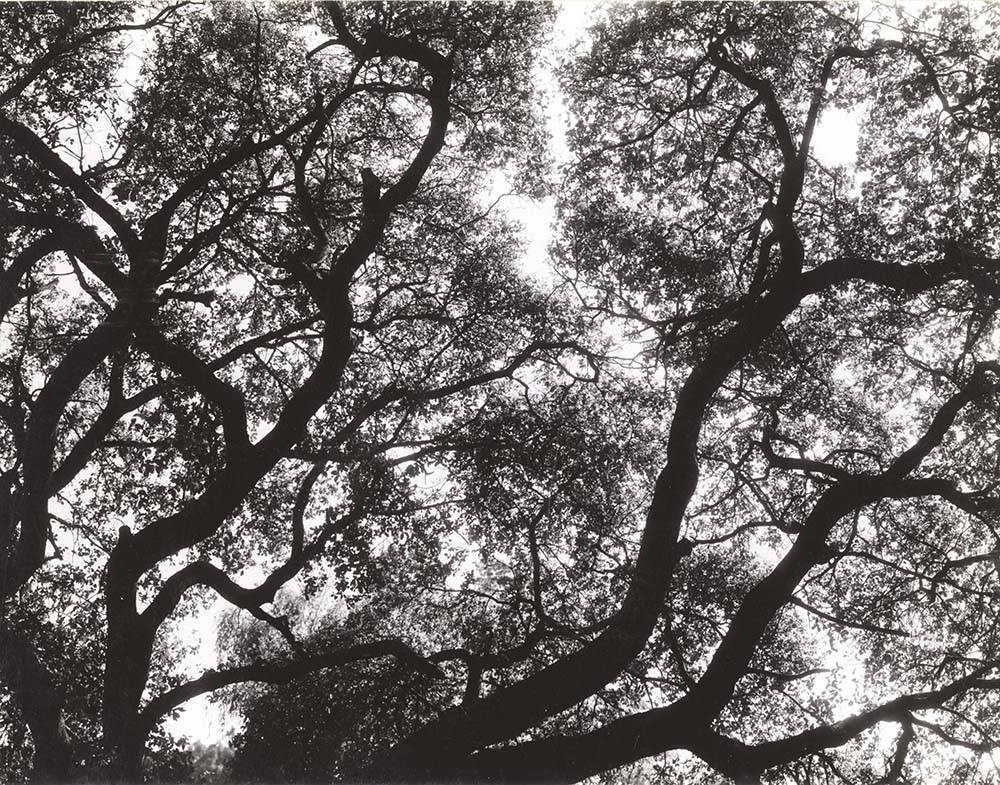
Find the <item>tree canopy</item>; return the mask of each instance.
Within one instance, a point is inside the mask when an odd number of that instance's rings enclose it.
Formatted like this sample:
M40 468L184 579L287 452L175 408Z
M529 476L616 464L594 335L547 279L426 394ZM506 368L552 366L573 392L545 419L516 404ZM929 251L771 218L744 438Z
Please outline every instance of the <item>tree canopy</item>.
M193 776L168 719L205 694L241 723L231 760L199 745L194 754L237 781L564 782L661 778L696 783L993 782L1000 724L1000 324L1000 8L986 4L659 3L595 7L581 40L567 44L559 8L539 3L135 3L21 3L0 8L7 65L0 86L0 765L3 780L132 782ZM524 269L525 235L495 192L501 182L529 204L554 204L543 276ZM858 122L857 150L846 163L830 164L815 138L837 112ZM214 628L219 662L194 671L189 630Z

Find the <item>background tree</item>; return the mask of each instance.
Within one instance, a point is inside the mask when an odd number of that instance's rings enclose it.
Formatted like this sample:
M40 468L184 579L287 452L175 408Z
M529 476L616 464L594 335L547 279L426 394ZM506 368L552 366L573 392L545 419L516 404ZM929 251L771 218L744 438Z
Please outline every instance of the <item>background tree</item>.
M997 734L997 262L995 140L998 79L996 10L965 5L876 10L862 19L854 6L680 3L604 8L582 49L568 55L560 73L572 121L552 256L552 292L518 274L518 236L481 199L498 170L535 195L549 183L541 105L529 86L554 13L543 5L31 6L1 15L16 50L4 92L3 454L0 648L8 735L30 732L35 778L135 780L170 765L172 746L160 722L194 696L234 687L229 704L247 717L232 771L298 779L575 781L635 764L702 781L970 781ZM217 669L184 674L174 625L206 610L216 595L256 620L232 622ZM823 113L839 106L865 112L855 164L831 168L812 149ZM118 68L130 39L146 47L137 88L124 89ZM335 612L310 625L311 602L334 596Z

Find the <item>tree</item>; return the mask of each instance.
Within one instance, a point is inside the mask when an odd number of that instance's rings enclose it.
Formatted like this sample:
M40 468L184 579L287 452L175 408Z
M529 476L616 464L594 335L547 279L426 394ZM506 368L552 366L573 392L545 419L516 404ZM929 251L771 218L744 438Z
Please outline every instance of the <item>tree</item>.
M569 163L558 179L545 153L546 119L531 79L552 36L553 8L527 4L31 5L1 12L11 68L0 93L3 155L2 408L0 674L6 739L30 737L35 780L138 781L177 757L162 721L194 696L226 690L247 721L234 772L272 761L277 776L383 781L576 781L636 764L702 781L777 782L972 780L977 760L996 746L997 641L997 225L998 12L965 4L872 10L833 5L656 4L602 9L586 43L559 67L570 116ZM550 291L520 275L516 229L482 198L499 171L524 194L558 193ZM231 622L224 662L200 675L184 673L177 622L206 612L216 596L255 620ZM835 168L818 159L813 140L826 111L865 109L855 164ZM145 48L136 87L127 86L128 43ZM333 596L337 612L308 624L316 599ZM8 776L22 776L28 760L10 756ZM295 748L312 768L287 768Z

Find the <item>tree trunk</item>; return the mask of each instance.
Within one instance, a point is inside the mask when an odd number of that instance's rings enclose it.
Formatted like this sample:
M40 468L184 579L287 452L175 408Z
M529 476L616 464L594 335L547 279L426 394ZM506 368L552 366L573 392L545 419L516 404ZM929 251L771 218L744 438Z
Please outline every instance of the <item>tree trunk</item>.
M63 720L63 697L29 641L17 631L5 624L0 624L0 676L10 689L30 731L35 752L31 782L68 782L76 775L71 743Z
M127 548L132 533L124 526L119 534L119 542L110 558L105 598L108 627L102 712L102 724L106 770L102 775L102 780L115 783L138 783L142 781L142 762L148 735L139 717L142 695L148 680L154 632L143 624L136 610L135 583L122 573L120 556L123 548Z

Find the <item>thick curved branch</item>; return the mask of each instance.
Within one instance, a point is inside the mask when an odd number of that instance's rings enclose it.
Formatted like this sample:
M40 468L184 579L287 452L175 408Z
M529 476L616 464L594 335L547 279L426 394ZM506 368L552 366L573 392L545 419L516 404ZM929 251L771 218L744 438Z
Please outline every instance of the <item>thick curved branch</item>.
M49 254L62 249L62 244L56 236L48 234L32 242L13 258L8 266L0 271L0 322L4 319L9 312L28 292L21 287L21 282L35 264Z
M273 602L278 590L312 560L322 554L331 538L346 526L359 520L364 514L359 510L355 510L340 518L329 520L307 546L304 542L304 513L312 487L326 466L322 462L314 465L304 479L297 494L292 514L292 535L291 552L287 560L268 575L262 583L253 588L241 587L220 569L207 562L192 562L171 575L140 617L143 623L151 630L155 630L174 610L185 592L196 585L208 586L233 605L248 610L258 618L274 626L293 645L286 623L275 624L275 618L263 611L261 605Z
M111 354L125 344L130 334L129 314L119 306L87 336L73 345L50 376L35 401L25 438L22 459L24 482L16 516L21 526L13 554L9 560L6 552L0 553L0 593L8 596L22 586L43 562L48 528L47 506L58 424L69 402L84 380Z
M780 273L786 281L801 271L804 260L804 248L793 218L793 211L802 191L805 169L785 116L772 85L768 80L751 73L731 59L724 49L725 43L735 30L732 22L725 32L708 45L708 56L713 63L754 93L763 104L768 119L773 129L783 164L773 210L769 210L773 231L761 246L755 280L762 282L768 260L770 246L777 241L781 249ZM754 286L750 293L756 294Z
M912 712L937 708L970 691L1000 689L1000 679L984 677L996 667L990 664L939 689L902 696L834 723L823 725L784 739L751 746L722 735L690 718L691 698L685 698L675 704L622 718L581 736L548 738L479 752L439 776L439 781L485 781L499 783L573 783L607 770L674 749L688 749L718 771L740 783L756 781L767 770L824 750L842 746L880 723L909 723Z
M386 779L422 771L437 777L477 750L515 735L540 720L587 697L618 676L641 650L654 627L677 560L683 553L677 546L681 521L698 479L697 443L705 410L720 385L733 369L777 327L805 296L853 279L886 281L902 289L922 291L942 283L949 276L931 274L923 268L853 259L836 259L804 273L780 275L766 294L743 307L732 329L712 343L679 392L668 443L667 462L658 477L630 587L619 610L602 634L577 650L536 673L469 706L446 712L400 743L372 766L371 776ZM725 705L765 629L806 572L824 556L826 535L844 515L869 503L904 492L898 479L861 477L836 483L820 500L794 546L771 575L751 591L696 691L691 716L711 717ZM793 227L784 235L793 264L801 248Z
M987 374L998 375L998 367L996 363L978 363L971 378L961 391L945 402L935 415L926 431L917 442L899 456L889 467L883 475L889 479L898 479L907 475L917 468L924 458L939 445L947 432L953 424L961 409L969 403L981 397L996 386L996 381L991 382L987 381Z
M349 287L355 270L371 256L383 236L394 206L414 194L433 156L442 145L449 115L450 67L432 72L432 118L424 143L399 182L392 198L380 197L384 209L365 208L361 225L344 251L331 261L331 272L324 277L318 305L323 318L321 354L306 379L288 398L270 431L257 442L245 448L239 463L229 463L210 480L202 493L177 512L149 523L134 534L123 526L108 564L105 592L109 628L108 667L123 667L133 678L122 690L106 683L104 698L105 733L119 733L117 718L135 710L146 682L154 638L148 626L139 622L136 604L139 577L163 560L211 536L245 499L246 495L305 434L309 421L337 389L354 348L351 333L354 321ZM171 217L182 201L253 152L254 144L236 149L180 187L146 223L143 234L154 246L162 249ZM222 685L215 676L192 688L172 693L160 713L184 698ZM271 146L283 143L317 116L313 111L292 126L260 143ZM349 89L339 94L323 111L338 106L351 94ZM407 43L386 38L381 44L407 51ZM330 258L329 248L322 248L316 253L323 258Z
M1000 281L997 276L997 260L972 253L952 243L946 246L938 260L924 264L903 264L879 261L862 257L839 257L831 259L804 273L800 279L803 295L819 293L829 288L855 281L864 281L894 290L916 295L951 282L966 282L977 291L991 297L1000 296Z
M774 450L773 441L777 440L790 444L798 449L800 446L777 432L777 417L775 413L770 423L764 427L761 442L761 446L768 463L773 467L789 470L822 474L837 479L848 479L853 476L849 471L830 463L800 456L796 458L780 455Z
M547 716L583 700L617 677L641 651L661 614L663 600L677 561L685 552L678 544L681 522L699 476L697 445L704 413L719 386L744 357L763 341L800 302L795 278L789 283L780 282L756 304L748 308L739 324L718 339L708 348L704 360L694 369L679 392L667 449L667 462L657 478L640 549L633 570L631 583L622 605L602 633L581 648L532 675L473 704L448 711L393 748L372 767L371 776L383 779L415 775L422 770L432 777L441 775L448 765L485 746L511 737Z
M0 133L13 141L22 152L39 166L53 176L75 196L102 219L113 231L129 254L137 259L141 256L142 244L139 237L129 223L120 212L92 188L81 175L76 172L64 161L39 137L31 129L19 122L0 116Z
M252 589L241 586L231 579L224 571L208 562L199 561L188 564L170 576L153 601L140 616L141 621L151 630L155 630L176 606L186 590L196 585L204 585L210 587L221 597L232 605L246 610L278 631L295 650L299 646L291 632L286 618L276 617L263 609L262 605L272 602L277 589L263 585Z
M942 405L924 434L883 473L875 476L860 475L839 480L822 494L813 509L803 522L801 532L790 549L772 571L748 592L697 687L691 693L707 720L723 708L746 669L762 635L781 607L792 600L792 592L808 571L826 557L826 538L841 518L872 503L888 498L904 498L953 491L954 486L939 480L908 479L904 476L914 470L953 423L962 407L984 394L987 390L982 381L983 371L977 370L965 386Z
M983 677L996 666L991 666L980 669L939 689L905 695L835 723L818 727L781 740L745 747L746 754L754 769L760 771L795 760L813 752L846 744L863 732L882 722L906 722L911 712L939 708L948 701L974 690L1000 690L1000 679Z
M111 433L122 417L163 394L169 382L154 384L127 398L112 396L98 416L83 435L73 446L60 465L54 472L49 487L50 496L62 489L86 466L91 455ZM316 323L318 316L312 316L301 319L243 342L215 359L204 363L208 370L214 373L255 349L291 335Z
M708 56L712 63L733 77L743 85L754 92L756 96L764 105L765 111L775 133L775 137L786 168L789 172L797 166L797 149L791 134L788 123L777 99L773 86L769 81L751 73L731 59L724 49L726 40L735 30L731 27L723 35L712 41L708 48Z
M915 737L912 721L903 720L901 733L897 740L895 750L889 767L884 777L879 780L875 785L892 785L900 781L910 746Z
M221 670L210 670L196 680L175 687L151 700L141 712L140 721L148 731L163 716L192 698L230 685L252 681L276 684L283 684L313 672L336 667L358 661L391 656L422 674L432 678L443 678L443 672L427 658L420 655L400 639L385 639L356 645L340 650L289 661L267 661Z
M226 472L206 490L196 506L213 511L209 517L183 512L149 525L124 545L121 554L111 560L121 567L121 580L128 583L158 561L210 534L234 508L250 485L262 476L299 436L307 421L337 385L350 352L350 306L346 296L347 282L355 269L370 255L381 238L390 216L390 210L413 193L433 157L442 145L449 116L450 69L442 58L428 60L430 50L413 43L382 36L378 45L406 56L415 52L423 60L445 68L436 68L432 80L433 108L431 123L423 145L414 160L394 187L393 196L382 197L379 210L368 210L362 226L346 249L337 259L338 273L329 277L327 302L321 304L327 314L327 336L319 363L311 376L291 398L271 432L250 451L239 473ZM146 231L163 232L174 210L189 195L249 153L243 150L233 152L180 188L148 222ZM265 140L269 145L280 144L298 130L297 125ZM329 106L335 106L347 98L346 91ZM308 115L299 125L312 120Z
M682 708L675 705L621 718L586 734L574 737L553 737L478 752L447 771L415 779L420 782L450 782L533 783L573 783L649 756L675 749L688 749L697 746L697 737L705 731L686 721Z
M111 255L93 227L80 224L60 216L24 211L0 208L0 225L15 226L46 230L58 245L52 250L61 250L73 255L111 290L116 293L127 286L127 278L113 263Z
M370 177L364 178L362 223L360 230L348 245L331 263L336 277L350 278L382 238L391 211L412 196L437 153L443 148L451 114L450 98L452 77L450 61L431 48L412 39L390 36L373 29L363 44L349 31L338 3L324 2L323 6L338 32L343 43L362 61L378 56L397 57L420 65L431 76L431 84L427 91L427 98L431 111L428 129L418 151L395 183L383 192L375 193L370 186Z
M179 375L209 401L217 406L221 413L228 462L235 464L241 462L250 443L247 425L246 401L239 390L216 376L211 367L190 350L167 340L154 327L142 326L135 331L137 342L154 360L162 363Z

